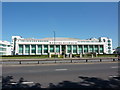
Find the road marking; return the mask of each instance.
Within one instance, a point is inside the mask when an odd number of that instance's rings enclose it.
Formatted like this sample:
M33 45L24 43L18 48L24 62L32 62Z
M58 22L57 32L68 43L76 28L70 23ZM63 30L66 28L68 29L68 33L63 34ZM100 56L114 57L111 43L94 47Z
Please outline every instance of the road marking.
M22 82L22 84L33 84L35 82Z
M67 69L55 69L55 71L65 71L69 69Z
M118 66L113 66L110 68L118 68Z

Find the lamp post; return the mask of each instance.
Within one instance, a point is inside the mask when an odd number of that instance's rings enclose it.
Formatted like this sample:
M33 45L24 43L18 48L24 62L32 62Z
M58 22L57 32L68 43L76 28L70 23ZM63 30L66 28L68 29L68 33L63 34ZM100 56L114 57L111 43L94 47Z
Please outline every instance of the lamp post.
M55 52L54 59L56 54L55 45L55 31L53 31L54 35L54 54Z

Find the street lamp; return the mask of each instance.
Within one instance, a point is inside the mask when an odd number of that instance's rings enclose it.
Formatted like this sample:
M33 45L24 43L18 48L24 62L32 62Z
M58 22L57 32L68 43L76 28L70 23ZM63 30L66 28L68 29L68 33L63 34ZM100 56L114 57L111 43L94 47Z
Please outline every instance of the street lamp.
M54 59L56 54L55 45L55 33L56 35L55 31L53 31L54 35L54 54L55 52Z

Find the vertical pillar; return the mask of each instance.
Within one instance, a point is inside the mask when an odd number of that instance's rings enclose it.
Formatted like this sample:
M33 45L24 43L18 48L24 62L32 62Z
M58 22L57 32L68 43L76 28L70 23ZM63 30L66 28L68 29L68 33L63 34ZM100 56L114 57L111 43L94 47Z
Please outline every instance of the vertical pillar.
M60 54L62 54L61 44L60 47Z
M65 54L67 54L67 45L65 45L66 49L65 47Z
M54 52L56 55L56 45L54 45Z
M36 45L36 56L38 53L38 45Z
M50 45L48 45L48 53L50 53Z
M73 54L73 45L71 45L71 54Z
M82 52L84 55L84 45L82 45Z
M29 55L31 55L31 44L30 47Z
M95 46L93 44L93 52L95 52Z
M42 43L42 53L41 54L45 53L44 52L44 45Z
M79 53L79 49L78 48L79 48L77 44L77 53L78 55Z
M23 45L23 55L25 55L25 45Z
M98 45L98 54L100 54L100 45Z

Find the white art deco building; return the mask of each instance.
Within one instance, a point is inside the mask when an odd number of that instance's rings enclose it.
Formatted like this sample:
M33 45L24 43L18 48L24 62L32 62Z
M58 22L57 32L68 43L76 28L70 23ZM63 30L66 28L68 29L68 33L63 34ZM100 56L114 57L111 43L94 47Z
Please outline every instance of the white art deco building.
M111 54L112 48L112 39L111 39L107 37L101 37L97 39L96 38L92 38L84 40L73 38L47 38L39 39L27 38L23 38L20 36L12 36L12 44L13 50L12 50L15 55L46 55L50 53L57 54L70 54L70 53L74 54L78 54L82 53L83 54L93 52L99 54L104 54L102 53Z
M0 55L11 55L11 46L10 42L6 41L1 41L0 39Z

